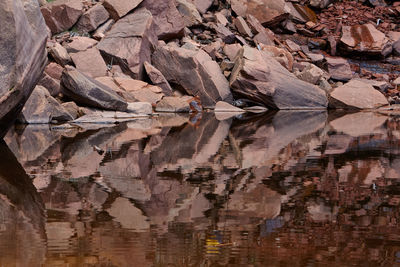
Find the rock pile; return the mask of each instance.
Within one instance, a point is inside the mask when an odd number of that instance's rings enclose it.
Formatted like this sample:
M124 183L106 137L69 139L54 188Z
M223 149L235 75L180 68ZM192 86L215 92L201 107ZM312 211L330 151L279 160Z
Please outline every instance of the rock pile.
M29 103L37 108L26 107L19 121L26 122L57 122L92 114L101 114L97 109L115 111L115 119L145 115L136 110L151 105L155 112L198 112L204 109L214 109L217 102L223 101L243 109L256 106L272 109L321 109L330 108L369 109L392 103L400 102L399 88L395 81L400 74L399 59L400 32L399 27L400 2L368 1L301 0L297 1L273 0L221 0L217 1L177 0L162 1L158 0L57 0L49 2L42 1L41 11L49 30L47 45L49 62ZM41 110L43 114L33 117ZM62 106L68 101L68 108Z

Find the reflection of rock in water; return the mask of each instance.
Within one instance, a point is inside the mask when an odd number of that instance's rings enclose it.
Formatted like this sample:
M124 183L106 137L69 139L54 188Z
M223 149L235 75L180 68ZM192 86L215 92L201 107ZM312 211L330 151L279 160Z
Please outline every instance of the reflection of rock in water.
M44 261L45 251L45 244L44 239L45 235L44 228L44 208L41 199L31 181L12 153L3 141L0 141L0 153L1 157L0 164L0 266L40 266Z

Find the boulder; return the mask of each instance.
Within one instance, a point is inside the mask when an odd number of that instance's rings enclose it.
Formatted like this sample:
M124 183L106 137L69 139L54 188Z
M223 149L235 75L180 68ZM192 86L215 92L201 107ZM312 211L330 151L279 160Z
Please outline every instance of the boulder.
M359 80L351 80L351 81L342 86L337 87L331 92L329 102L329 107L332 108L355 109L372 109L380 107L389 104L386 98L382 93L375 89L369 84Z
M46 51L46 45L47 35L45 22L40 12L38 2L34 0L4 0L0 2L0 21L8 23L2 23L0 43L0 135L1 138L7 130L7 126L12 123L18 113L22 110L23 106L40 78L45 67L47 58Z
M387 46L390 46L389 39L385 35L385 34L376 29L373 24L363 24L365 25L343 26L342 31L342 36L340 40L343 45L345 49L351 52L359 52L371 54L381 54L383 55L387 53Z
M188 27L201 24L202 22L202 18L195 6L192 3L185 0L177 0L177 8L180 13L183 17L185 26Z
M324 71L313 64L309 64L309 65L304 68L304 69L297 77L302 80L316 85L319 84L319 83L324 76L326 76Z
M22 111L18 120L23 123L30 124L45 124L53 122L59 122L73 120L72 115L55 99L50 95L46 88L40 86L36 86L31 95L27 101L25 106Z
M210 8L213 3L213 0L189 0L190 2L194 4L194 5L200 13L204 14Z
M79 104L86 105L93 107L110 110L126 111L127 107L126 101L110 88L84 74L72 67L68 66L64 71L62 75L61 82L63 86L62 89L63 94L67 96Z
M154 17L155 29L158 39L162 40L166 40L183 37L185 24L182 16L176 8L176 4L174 0L165 0L161 1L157 0L144 0L140 6L144 7L150 11Z
M64 66L72 63L72 61L70 56L65 48L58 43L56 42L51 46L49 48L49 53L56 62L62 66Z
M244 17L239 16L234 20L234 24L238 30L243 36L252 37L253 37L253 34L250 28L246 22L243 18Z
M232 96L230 92L228 82L222 73L218 65L207 53L202 50L190 50L170 45L165 45L157 48L152 57L154 66L163 74L168 81L178 85L181 87L190 95L199 97L203 106L207 107L211 107L215 106L215 103L221 100L231 100Z
M85 50L87 51L83 51L76 53L71 53L71 58L75 65L78 70L93 78L98 77L107 76L107 68L106 64L99 51L96 47L92 48Z
M157 103L155 110L157 112L161 112L180 113L188 113L191 111L190 104L190 100L193 98L189 96L177 97L169 96L171 97L164 97L161 101Z
M285 0L248 0L247 3L247 14L252 15L260 21L263 26L272 26L276 25L283 20L289 16L285 7L286 5Z
M140 8L133 13L126 16L115 23L111 29L102 40L98 43L97 47L105 58L107 63L119 65L124 72L136 79L139 79L143 77L143 63L146 61L150 61L152 50L157 41L152 14L144 8Z
M102 24L108 20L109 16L109 14L102 4L97 4L85 12L80 18L77 24L77 29L86 32L91 32L95 30Z
M103 4L105 8L109 11L114 20L119 20L117 19L121 18L127 14L139 5L143 0L105 0Z
M56 34L67 30L71 28L78 20L83 13L83 5L81 0L58 0L47 4L41 7L41 11L45 20L47 25L51 31L52 34Z
M250 47L244 46L237 57L235 66L232 72L230 82L232 90L236 93L256 102L261 103L271 109L298 109L305 108L310 109L327 108L327 98L325 92L316 86L298 79L278 62L265 52Z

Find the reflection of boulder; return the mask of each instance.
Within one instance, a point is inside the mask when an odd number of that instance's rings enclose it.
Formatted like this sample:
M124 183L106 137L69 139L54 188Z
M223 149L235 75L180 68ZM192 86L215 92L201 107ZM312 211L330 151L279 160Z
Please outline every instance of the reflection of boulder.
M40 266L43 264L46 250L45 245L44 218L44 208L40 198L30 179L25 172L12 153L7 147L3 141L0 141L0 154L2 158L0 162L0 266Z
M119 222L123 228L127 229L131 229L137 231L145 231L150 228L150 224L147 220L147 217L143 215L141 210L135 207L128 199L124 198L117 198L112 204L110 208L106 211L113 217L115 221Z
M230 125L230 121L217 121L211 113L205 113L199 125L195 127L188 124L184 126L180 129L175 131L171 131L160 146L156 150L151 153L151 160L154 165L160 168L170 168L175 169L179 167L192 169L195 164L198 165L208 162L209 158L216 154L223 140L228 136Z
M330 122L330 124L336 132L341 132L349 135L355 137L377 133L383 132L379 128L387 121L387 117L374 112L356 112L358 113L347 114Z
M241 149L240 156L242 163L242 168L248 168L252 166L263 166L280 154L280 151L292 142L301 137L315 132L324 127L327 116L326 111L278 111L272 118L266 117L261 117L257 122L251 121L234 126L231 130L234 138Z

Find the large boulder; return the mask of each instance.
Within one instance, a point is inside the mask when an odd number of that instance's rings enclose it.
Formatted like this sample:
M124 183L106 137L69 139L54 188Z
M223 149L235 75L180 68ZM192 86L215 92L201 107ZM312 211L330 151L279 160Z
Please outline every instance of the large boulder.
M391 46L388 39L385 34L376 29L373 24L363 24L365 25L343 26L342 31L342 36L340 41L346 50L352 52L357 52L380 55L386 55L391 52Z
M202 50L191 50L170 45L165 45L157 48L152 57L154 66L163 74L168 81L181 87L190 95L199 97L203 106L206 107L214 107L216 103L221 100L231 100L232 96L229 89L229 83L223 75L218 65L207 53Z
M156 32L158 39L163 40L167 40L182 37L184 33L185 24L182 16L177 9L176 4L174 0L165 0L161 1L157 0L144 0L140 6L146 8L152 13L156 27Z
M117 94L117 93L107 86L80 72L73 67L67 66L62 75L61 82L63 86L62 89L63 94L69 97L77 103L79 104L86 105L97 108L109 110L126 111L127 109L127 102Z
M49 27L53 35L54 34L59 33L69 29L75 24L83 13L83 5L81 0L58 0L47 4L41 7L41 11L48 27Z
M40 12L38 2L34 0L2 0L0 3L0 21L8 23L2 23L0 42L0 137L2 137L6 130L8 125L15 119L17 113L21 111L24 105L42 74L46 63L47 58L45 49L47 36L46 27L44 20Z
M246 46L240 51L236 59L235 66L232 72L230 81L231 87L234 92L247 98L262 104L271 109L280 109L323 108L327 107L327 98L325 92L316 86L298 79L271 56L265 52Z
M126 16L113 25L112 29L107 33L105 37L97 46L97 47L106 59L107 64L118 64L124 72L136 79L142 78L144 69L142 64L146 61L150 61L152 50L157 41L157 36L155 35L155 31L152 14L146 8L140 8L133 13Z
M389 104L386 98L382 93L375 89L369 84L359 80L351 80L351 81L342 86L337 87L331 92L329 102L329 107L339 109L372 109L380 107Z

